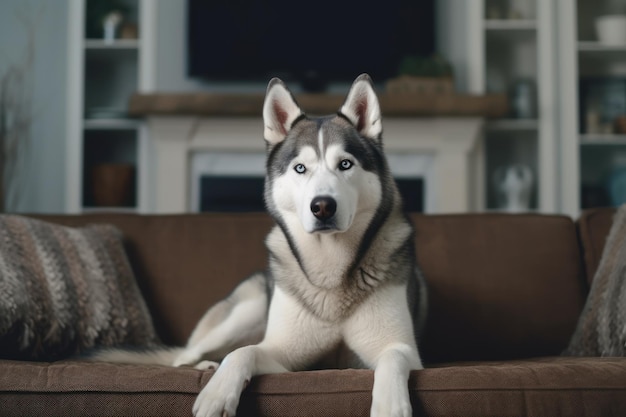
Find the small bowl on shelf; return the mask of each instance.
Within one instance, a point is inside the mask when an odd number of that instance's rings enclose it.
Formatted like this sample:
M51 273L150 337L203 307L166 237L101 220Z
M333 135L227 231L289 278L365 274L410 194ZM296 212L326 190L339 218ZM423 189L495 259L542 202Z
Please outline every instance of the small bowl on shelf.
M595 23L598 40L601 44L609 46L626 46L626 15L620 14L613 15L606 15L597 17Z

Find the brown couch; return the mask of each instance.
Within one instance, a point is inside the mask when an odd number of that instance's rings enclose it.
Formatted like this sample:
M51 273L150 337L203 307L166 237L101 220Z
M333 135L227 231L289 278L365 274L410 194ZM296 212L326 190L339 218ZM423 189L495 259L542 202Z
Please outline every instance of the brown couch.
M412 215L416 230L417 255L430 287L430 316L420 347L427 369L412 373L409 383L415 416L626 416L626 358L571 358L559 356L574 330L612 222L613 209L600 209L586 212L577 222L563 216L486 214L452 215ZM88 214L79 216L38 216L46 220L68 225L102 222L113 223L123 230L131 263L162 340L169 344L183 344L204 311L227 294L242 277L267 265L263 240L272 223L265 214L210 214L176 215ZM180 368L83 363L67 360L50 363L6 361L0 361L0 416L51 415L136 415L190 416L193 400L213 373ZM327 370L256 377L244 393L238 415L315 416L367 416L374 372L366 370Z

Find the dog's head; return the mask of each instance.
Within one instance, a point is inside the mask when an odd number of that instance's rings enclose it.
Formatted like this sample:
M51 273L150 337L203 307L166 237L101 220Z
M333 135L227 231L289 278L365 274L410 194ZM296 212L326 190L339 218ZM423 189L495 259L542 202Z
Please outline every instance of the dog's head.
M382 128L379 104L369 76L363 74L355 80L341 109L333 116L310 118L305 115L283 82L276 78L271 80L268 87L263 109L264 133L268 151L265 196L268 209L273 215L291 223L298 222L307 233L334 233L347 231L355 222L368 223L381 203L383 174L388 171L382 151Z

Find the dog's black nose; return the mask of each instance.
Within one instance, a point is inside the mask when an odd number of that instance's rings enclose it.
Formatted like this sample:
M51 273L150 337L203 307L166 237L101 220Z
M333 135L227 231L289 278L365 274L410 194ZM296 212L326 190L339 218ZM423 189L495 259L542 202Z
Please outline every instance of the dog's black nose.
M326 196L320 196L322 197L317 197L312 200L310 208L315 217L323 221L330 219L334 215L336 211L337 205L336 201L332 197Z

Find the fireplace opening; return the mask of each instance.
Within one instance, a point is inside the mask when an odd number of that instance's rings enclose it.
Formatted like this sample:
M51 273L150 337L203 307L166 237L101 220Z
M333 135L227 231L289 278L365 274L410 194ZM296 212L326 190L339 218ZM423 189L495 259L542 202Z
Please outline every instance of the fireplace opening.
M252 212L265 211L263 196L264 178L256 176L229 176L201 175L200 180L200 187L199 210L207 212ZM397 178L396 181L404 202L404 209L408 212L424 212L424 178Z
M424 186L424 182L423 178L396 178L396 182L404 204L404 211L409 212L417 212L421 213L424 212L424 197L425 193Z
M203 175L200 179L200 211L225 212L252 212L265 211L263 196L264 179L260 177L236 176L219 176Z

